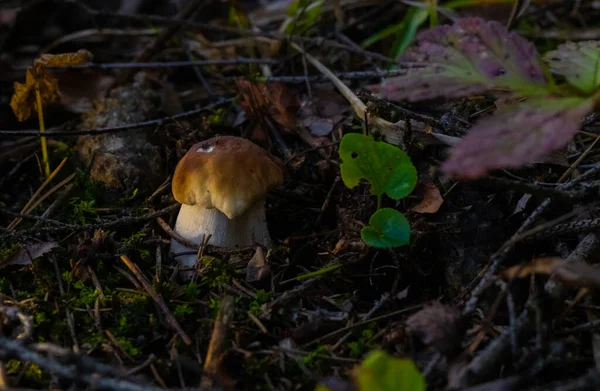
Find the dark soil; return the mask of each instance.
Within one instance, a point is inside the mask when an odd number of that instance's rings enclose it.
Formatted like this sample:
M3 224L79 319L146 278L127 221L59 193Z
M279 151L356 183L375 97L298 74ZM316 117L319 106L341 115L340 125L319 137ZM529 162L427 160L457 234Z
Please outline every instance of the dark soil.
M34 1L1 3L0 10L0 389L135 389L200 387L242 390L314 390L318 382L326 382L332 390L351 390L350 372L369 351L380 348L393 355L414 360L431 390L600 390L595 287L548 286L553 280L543 273L515 279L496 278L501 270L545 256L595 264L599 241L595 222L577 223L599 217L595 196L598 176L590 175L563 193L555 183L592 143L599 126L591 116L560 158L514 170L499 170L481 181L457 182L441 176L436 169L448 153L447 145L426 142L419 130L406 137L404 146L419 174L419 187L401 202L383 198L383 205L405 212L411 226L411 245L390 249L369 248L359 235L377 206L366 183L349 190L340 179L338 144L343 134L366 129L337 91L284 40L267 45L264 38L277 38L285 10L268 23L266 6L253 2L138 1ZM193 144L219 134L249 138L286 163L285 184L272 190L266 199L267 219L274 245L265 250L260 279L246 280L256 249L227 250L206 246L196 281L186 284L179 279L169 248L171 238L164 226L174 227L179 204L173 199L170 182L177 162ZM342 3L345 25L336 32L336 14L327 8L317 22L294 31L298 43L334 72L344 73L349 86L367 103L378 76L358 77L354 72L391 68L381 57L389 56L395 34L364 50L356 45L386 27L400 23L408 6L395 2ZM36 114L20 123L9 106L16 82L24 82L26 68L46 47L54 54L86 49L94 55L93 63L131 63L143 52L154 67L54 70L62 100L43 107L46 129L64 134L47 137L51 170L66 163L39 195L35 194L45 180ZM543 33L597 30L600 10L589 2L561 1L529 5L512 26L546 51L564 40ZM461 138L475 115L494 104L492 96L394 105L445 123L434 131ZM264 66L241 58L275 58L268 66L281 92L276 105L245 107L238 78L256 82ZM512 6L494 4L461 8L457 12L507 22ZM410 211L423 200L422 185L432 182L444 199L435 214ZM564 184L597 167L597 146L575 165ZM165 62L229 58L238 62L198 66L160 67ZM390 121L409 118L372 97L371 109ZM314 117L333 121L333 128L318 134L304 125L309 108ZM231 16L233 10L261 21L253 34ZM546 224L547 230L504 246L518 232ZM211 338L222 337L222 350L206 364ZM185 25L175 32L177 16L186 7L195 8ZM137 266L149 284L145 289L127 259ZM119 131L115 127L155 120L143 126ZM27 214L26 205L53 191ZM223 330L218 322L229 309L231 317ZM108 129L101 135L84 133L97 128ZM491 261L497 269L493 275L485 275ZM249 38L246 44L233 44L240 36ZM568 221L553 220L573 212ZM440 13L440 23L451 22ZM91 29L112 29L104 34Z

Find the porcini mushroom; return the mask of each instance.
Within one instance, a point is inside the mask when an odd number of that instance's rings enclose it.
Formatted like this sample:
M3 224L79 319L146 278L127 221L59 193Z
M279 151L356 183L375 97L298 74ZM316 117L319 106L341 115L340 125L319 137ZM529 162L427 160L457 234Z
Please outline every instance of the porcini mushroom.
M255 245L268 246L271 241L267 226L265 208L265 197L270 188L283 183L283 171L281 163L264 149L246 139L232 136L218 136L195 144L177 164L172 181L172 192L175 200L182 204L175 225L175 232L188 241L200 246L204 235L211 235L208 244L231 249ZM186 254L175 257L181 269L187 269L195 266L196 254ZM194 250L172 239L171 246L171 253L189 252ZM194 271L185 271L180 274L184 280L190 279Z

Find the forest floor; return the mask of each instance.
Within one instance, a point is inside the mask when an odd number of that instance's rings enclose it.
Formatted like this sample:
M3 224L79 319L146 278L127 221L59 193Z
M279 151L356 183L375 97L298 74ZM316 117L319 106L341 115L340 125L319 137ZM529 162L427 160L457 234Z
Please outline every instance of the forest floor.
M119 1L31 0L0 3L0 389L137 390L173 389L274 390L423 390L417 385L400 387L409 375L378 366L379 386L365 387L364 359L375 350L413 363L427 390L600 390L600 303L595 303L600 277L594 266L600 247L597 195L600 166L598 123L594 114L587 115L579 130L565 146L535 162L493 170L468 181L444 175L439 169L453 147L477 120L503 105L491 93L413 101L384 99L378 94L382 82L404 73L397 60L419 32L464 16L496 21L530 41L542 54L566 41L599 39L600 8L596 2L562 1L387 1L381 0L312 2ZM272 244L267 248L227 249L200 245L198 271L192 282L182 282L169 249L180 205L172 196L171 181L177 163L193 144L222 134L248 138L284 162L284 183L270 190L264 203ZM417 170L418 182L411 194L400 200L374 197L365 181L350 189L342 178L339 146L344 134L367 133L403 150ZM365 244L360 233L379 206L402 211L410 226L410 243L397 247L376 247ZM60 58L58 66L46 57L37 77L58 85L57 96L42 107L49 171L45 171L35 88L42 88L39 98L51 100L52 86L35 87L31 79L16 111L11 105L16 83L25 83L27 70L43 54L78 53L87 50L93 58ZM397 124L383 134L377 124Z

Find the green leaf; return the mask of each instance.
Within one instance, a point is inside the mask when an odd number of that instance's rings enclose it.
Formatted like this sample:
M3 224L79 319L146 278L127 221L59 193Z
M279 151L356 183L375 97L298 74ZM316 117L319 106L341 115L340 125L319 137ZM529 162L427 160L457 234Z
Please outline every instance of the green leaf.
M372 215L369 221L369 226L364 227L361 231L361 237L366 244L373 247L380 248L400 247L409 243L410 239L410 227L409 223L403 214L394 209L388 208L381 208Z
M426 391L425 377L421 374L412 360L395 358L381 350L376 350L369 353L358 368L354 372L354 379L359 391Z
M402 55L405 51L414 41L418 29L427 19L430 13L430 8L423 8L411 7L407 13L405 20L406 20L405 27L395 42L390 55L393 58L397 58Z
M551 71L564 76L570 84L587 94L593 94L600 85L600 41L583 41L581 42L569 42L559 45L557 49L546 53L544 56L545 61L549 64Z
M384 142L377 141L366 135L355 133L349 133L344 136L340 144L339 153L342 162L340 166L342 179L345 185L350 189L358 185L362 178L366 180L371 184L370 193L379 197L384 193L393 199L402 199L412 192L417 182L417 174L416 170L407 154L397 147Z

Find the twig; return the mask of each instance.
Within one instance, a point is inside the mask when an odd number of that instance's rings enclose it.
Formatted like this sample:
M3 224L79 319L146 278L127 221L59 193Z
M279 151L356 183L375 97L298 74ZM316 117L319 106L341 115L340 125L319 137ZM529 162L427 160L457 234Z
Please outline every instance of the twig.
M501 335L495 339L477 356L468 364L455 374L450 383L450 388L463 388L485 379L499 366L510 352L511 348L511 336L513 333L519 338L524 339L533 332L531 325L533 315L531 309L527 306L516 320L514 325Z
M230 382L222 370L222 362L227 351L230 324L233 320L235 313L235 297L228 295L221 300L221 305L214 324L213 330L204 364L204 374L200 385L202 389L211 388L213 384L213 379L219 379L222 384L221 387Z
M336 176L324 201L318 216L315 222L315 227L319 227L322 219L331 199L334 190L336 186L339 182L340 180L340 176Z
M142 122L122 125L114 127L97 128L92 130L83 130L61 131L59 126L43 132L44 137L48 138L52 137L90 135L94 135L118 132L142 128L150 126L161 126L169 122L184 118L191 117L206 111L211 110L220 105L232 102L233 98L221 98L203 107L181 113L171 116L163 117L158 119ZM35 136L39 136L43 134L38 130L0 130L0 136L18 137Z
M480 297L490 281L492 280L497 270L509 253L512 247L505 244L501 248L492 255L486 269L483 270L478 283L472 290L470 299L465 304L463 311L464 315L472 314L475 310ZM532 225L539 215L541 215L551 203L551 198L546 198L541 203L528 217L521 226L511 237L507 242L516 243L516 240ZM591 169L574 179L557 187L559 190L569 190L581 182L591 178L600 172L600 165Z
M396 311L367 320L359 322L349 326L336 330L325 335L317 338L303 345L304 349L308 348L313 345L317 344L331 337L340 333L349 331L355 328L361 327L370 323L385 319L412 311L418 309L422 307L422 305L416 305Z
M46 186L49 185L52 180L60 171L64 166L66 164L67 158L64 158L61 162L47 178L24 206L21 211L22 214L28 214L27 210L36 199L41 193ZM18 223L19 219L16 219L11 222L7 228L10 229Z
M91 15L104 16L112 18L119 18L139 21L145 23L149 21L167 24L174 26L183 26L196 28L207 31L212 31L217 33L232 34L240 36L261 36L282 41L286 41L290 40L313 44L318 47L325 47L338 49L363 55L363 56L384 62L391 63L396 63L397 61L393 59L374 52L367 51L361 48L357 48L339 43L335 41L318 38L309 38L297 35L288 35L280 33L269 33L252 30L191 21L153 15L126 13L118 13L102 10L94 10L84 5L80 2L75 3Z
M144 62L154 57L170 38L177 34L181 27L179 23L164 30L145 47L136 57L133 62L138 63ZM180 9L175 18L175 20L183 21L189 19L205 0L191 0L186 2L184 7ZM124 84L133 76L134 72L129 69L118 76L114 82L113 87Z
M31 350L22 343L0 336L0 358L5 359L19 359L19 360L32 363L60 377L79 382L85 382L93 388L96 388L119 391L164 391L164 389L153 387L149 385L139 385L126 380L119 379L119 380L98 376L97 369L101 364L96 367L88 367L87 370L77 370L81 368L72 364L68 366L61 364L54 359L49 357L45 357ZM77 362L78 358L83 358L93 361L90 357L75 355L72 362Z
M225 59L176 61L156 62L121 63L89 63L77 65L48 67L46 69L57 71L63 71L77 69L128 69L157 68L166 68L193 67L205 65L227 65L250 64L278 64L278 60L266 58L256 58L237 57ZM13 67L13 70L26 70L26 67Z
M41 197L34 202L24 213L27 214L34 210L38 205L48 197L68 183L74 178L76 174L74 173L69 176L54 186L46 193ZM22 221L22 217L19 217L8 229L14 230L15 227Z
M134 274L143 286L146 291L154 300L163 312L168 323L178 334L187 345L191 345L192 341L183 330L168 308L160 295L153 289L151 284L146 279L140 269L125 255L121 255L120 259L123 261Z
M154 219L159 216L165 215L177 210L181 206L178 203L165 208L148 214L143 216L135 217L125 217L115 220L107 222L82 225L68 224L55 220L47 219L43 219L37 216L19 215L25 219L40 220L57 225L52 227L37 227L33 228L7 232L0 235L0 241L5 240L9 240L16 237L24 237L46 233L77 232L100 229L105 229L110 228L143 222ZM0 213L5 213L10 214L12 213L0 208Z

